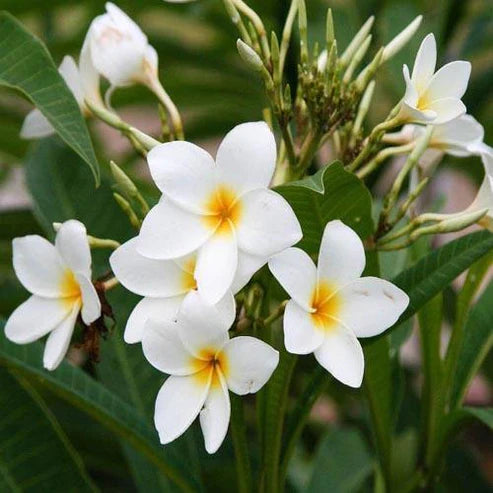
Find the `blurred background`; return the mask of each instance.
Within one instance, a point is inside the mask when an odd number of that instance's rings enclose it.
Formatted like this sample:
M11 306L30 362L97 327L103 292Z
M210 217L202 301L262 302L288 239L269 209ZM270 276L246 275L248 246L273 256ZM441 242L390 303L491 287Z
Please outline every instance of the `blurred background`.
M200 0L187 4L169 4L159 0L116 0L117 4L141 26L158 53L161 80L183 115L187 140L198 143L214 152L219 138L233 126L241 122L262 119L262 110L267 104L260 81L242 62L236 51L237 32L225 14L221 0ZM485 126L485 142L493 145L493 45L493 11L491 2L482 0L307 0L310 41L324 42L326 8L333 7L338 45L344 47L369 15L376 15L372 46L368 58L420 13L425 17L416 36L400 53L378 72L376 91L368 120L369 126L378 123L403 95L402 64L412 65L416 51L424 35L432 31L438 40L439 66L451 60L466 59L472 62L472 76L464 101L470 113ZM27 184L23 166L31 151L31 143L18 138L22 122L32 105L13 92L0 88L0 317L4 318L27 296L13 276L10 245L12 237L42 231L39 215L32 209L31 185ZM93 17L104 12L104 0L0 0L0 9L9 11L45 42L56 64L68 53L77 59L87 29ZM359 440L358 436L341 434L344 424L352 420L352 397L344 397L344 417L335 403L340 399L337 387L333 393L320 400L314 409L312 422L303 437L303 444L297 452L290 475L291 487L303 489L309 482L310 472L317 460L317 453L334 441ZM460 159L445 157L433 181L429 196L446 212L461 210L473 200L482 176L480 159ZM456 469L444 491L488 491L493 481L493 452L486 436L474 428L462 439L467 446L452 450ZM157 196L149 182L146 165L119 133L97 122L91 121L93 139L104 173L111 157L140 182L150 196ZM81 416L71 430L66 430L88 463L88 468L108 479L108 490L133 490L127 480L125 465L109 438L97 455L84 450L84 433L100 432L86 423L88 418ZM160 124L155 99L145 88L134 87L115 91L112 102L122 117L147 133L159 136ZM280 33L289 5L289 0L250 0L249 4L257 10L268 28ZM412 388L419 387L419 352L410 329L404 335L405 342L401 348L401 358L406 364L406 376ZM492 403L490 383L493 372L492 355L485 363L481 376L474 381L468 396L469 402L478 405ZM297 59L296 34L288 54L287 77L295 86ZM384 191L392 176L391 171L371 178L369 184L377 194ZM411 396L405 410L412 415L416 405L416 396ZM67 411L62 404L54 401L53 406L60 415ZM330 435L320 442L319 436L327 431L327 423L340 425L328 428ZM347 457L355 467L363 457ZM392 263L388 263L388 275L392 275ZM445 295L453 299L453 288ZM78 193L76 183L72 192Z

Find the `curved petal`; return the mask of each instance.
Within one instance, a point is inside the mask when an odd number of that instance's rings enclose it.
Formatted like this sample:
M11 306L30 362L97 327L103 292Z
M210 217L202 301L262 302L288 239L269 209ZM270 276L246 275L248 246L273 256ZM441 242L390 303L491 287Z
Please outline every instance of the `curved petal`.
M76 273L75 276L81 290L82 302L81 316L83 321L86 325L89 325L101 316L101 303L97 292L90 279L85 276L86 275Z
M464 104L459 99L451 98L445 98L432 101L427 105L426 110L436 113L436 118L431 122L434 124L442 124L454 119L462 115L466 112L466 108Z
M236 272L238 261L238 249L233 228L229 226L229 232L218 232L201 247L198 253L195 276L199 293L208 303L213 304L217 303L226 293L231 287Z
M263 256L257 256L249 254L241 250L238 250L238 264L231 288L232 293L236 294L250 281L254 274L264 266L267 262L268 258Z
M55 130L46 118L38 109L34 109L27 114L22 125L20 133L20 137L24 139L36 139L46 137L55 133Z
M62 61L58 69L60 74L73 94L76 100L79 104L79 106L82 106L84 101L84 97L79 70L75 61L71 56L65 56Z
M68 267L75 272L79 272L90 278L91 276L91 256L90 249L87 237L87 233L84 224L77 220L68 220L61 224L56 234L55 245L58 251Z
M66 354L69 347L77 318L80 308L80 303L75 303L71 312L49 335L45 345L43 359L43 367L51 371L56 369L62 361Z
M197 374L186 376L170 376L163 385L160 390L156 399L154 421L162 444L167 444L174 440L184 433L193 422L201 410L207 397L209 391L212 374L212 370L207 369ZM204 378L199 374L207 372Z
M311 301L317 282L317 270L312 260L307 253L298 248L289 248L270 258L268 265L270 270L274 276L288 294L294 300L307 311L311 311Z
M184 345L192 354L201 359L205 357L210 358L210 353L215 353L220 350L229 339L228 331L229 326L224 325L228 315L221 311L225 308L220 305L209 305L202 298L198 292L192 291L185 298L179 311L178 316L179 333ZM207 355L203 353L207 350Z
M196 360L183 344L178 333L178 328L176 322L150 319L147 320L142 340L142 346L143 352L149 363L161 372L173 375L182 376L189 375L201 370L206 367L208 363L204 362L200 366L200 361Z
M466 91L471 71L471 64L466 61L453 61L440 68L432 77L422 97L431 101L450 97L451 98L460 99Z
M420 94L427 86L435 71L437 55L435 36L431 32L423 39L416 56L411 79Z
M405 94L404 95L403 100L408 106L415 107L418 101L419 97L418 93L413 83L410 78L408 65L403 65L403 74L406 86Z
M415 123L419 123L424 124L433 123L437 115L434 111L428 110L420 110L404 101L401 104L399 112L399 117L402 122Z
M302 231L297 218L288 202L281 195L271 190L259 189L248 192L240 198L242 206L241 215L236 226L237 241L240 248L250 254L261 256L269 256L295 244L302 238Z
M366 261L364 249L362 241L354 231L339 220L332 220L326 226L322 238L318 262L318 278L324 280L334 282L339 286L360 277L364 269Z
M400 316L409 305L409 298L406 293L393 284L385 280L374 277L363 277L350 283L340 290L338 294L343 300L338 318L359 337L371 337L379 334L396 323Z
M316 328L312 321L311 314L302 308L294 301L291 300L286 305L283 321L284 339L284 343L287 351L294 354L308 354L313 352L324 342L324 332Z
M189 275L180 268L176 261L172 260L161 260L148 258L142 255L137 251L138 239L133 238L122 245L114 251L110 257L110 264L113 271L118 280L129 290L135 293L143 296L158 297L166 297L175 296L186 292L190 289L189 282Z
M354 334L346 327L339 325L326 334L324 342L314 353L316 360L339 381L351 387L357 388L361 386L364 370L364 358L361 346Z
M12 243L13 253L13 265L15 273L19 280L26 289L32 293L40 296L52 298L57 298L62 295L63 287L62 285L66 270L62 260L57 250L50 242L38 235L30 235L19 238L15 238Z
M8 319L5 326L5 334L8 339L18 344L24 344L32 342L42 337L52 330L64 320L73 309L74 300L68 301L57 299L44 298L34 295L15 309Z
M274 173L276 158L276 145L273 133L264 121L241 124L233 128L225 137L219 146L216 158L217 168L217 178L219 183L224 183L234 188L237 193L241 194L255 189L268 187Z
M100 85L100 77L92 61L90 46L90 30L89 30L83 43L79 59L79 68L81 84L85 100L89 100L93 105L100 106L104 106L101 97L99 85Z
M435 125L429 145L442 148L450 154L461 156L470 155L474 150L474 146L480 145L484 137L484 128L475 118L469 115L462 115L462 116L446 123L441 125Z
M206 451L210 454L215 453L219 448L223 442L228 430L231 412L230 400L228 390L223 377L219 371L215 376L202 410L200 413L200 423L204 439Z
M157 259L171 259L187 255L202 246L214 232L200 216L186 211L177 206L163 196L159 203L151 209L144 220L139 234L136 248L139 253L147 257Z
M168 298L143 298L134 308L129 317L125 328L124 339L126 343L131 344L141 342L145 331L145 323L150 319L160 321L171 321L176 320L176 316L184 298L182 295Z
M181 207L192 212L200 214L207 212L207 200L216 187L213 158L205 150L191 143L182 141L175 141L155 146L148 154L147 159L152 178L158 187L164 194Z
M221 366L228 388L233 392L239 395L245 395L250 393L254 393L261 389L269 379L279 363L279 352L264 342L251 336L239 336L228 341L221 352L221 356L227 362Z

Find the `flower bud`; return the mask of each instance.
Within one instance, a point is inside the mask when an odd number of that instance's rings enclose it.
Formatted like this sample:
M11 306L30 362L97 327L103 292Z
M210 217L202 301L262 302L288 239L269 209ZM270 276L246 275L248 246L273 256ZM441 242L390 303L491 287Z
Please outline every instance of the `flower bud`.
M422 20L422 15L419 15L403 30L388 43L384 48L381 64L388 60L392 57L399 51L403 48L416 32Z
M259 55L250 46L240 39L237 39L237 48L240 55L244 62L251 68L256 71L261 71L262 67L263 67L263 63Z

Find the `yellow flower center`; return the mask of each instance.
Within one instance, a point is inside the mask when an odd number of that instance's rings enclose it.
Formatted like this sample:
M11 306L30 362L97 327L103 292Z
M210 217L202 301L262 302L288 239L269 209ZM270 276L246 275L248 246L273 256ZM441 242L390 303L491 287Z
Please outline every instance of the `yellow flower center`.
M311 307L313 310L311 317L314 324L319 330L327 331L333 328L338 322L337 318L341 307L341 300L337 293L337 289L332 285L324 281L320 281L313 291L311 299Z
M197 289L197 283L194 277L194 273L196 264L196 257L192 257L186 261L182 266L182 277L181 281L184 291L189 291Z
M215 230L216 232L226 234L231 231L230 225L237 225L240 219L242 211L241 208L241 204L236 195L231 189L223 185L217 187L206 202L206 208L208 211L208 215L204 217L207 226Z
M216 388L221 386L219 374L220 372L224 378L228 371L228 362L225 356L222 352L217 353L213 350L206 349L201 351L199 358L193 358L192 363L192 368L197 371L193 375L197 384L203 387L208 381L212 371L211 387Z
M79 284L76 279L72 270L66 269L64 273L60 282L60 287L61 299L62 303L71 305L79 298L81 298L81 292Z

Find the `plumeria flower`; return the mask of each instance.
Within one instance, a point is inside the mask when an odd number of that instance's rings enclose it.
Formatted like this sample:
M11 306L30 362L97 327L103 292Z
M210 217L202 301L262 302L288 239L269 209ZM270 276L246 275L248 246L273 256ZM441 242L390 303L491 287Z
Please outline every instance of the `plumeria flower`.
M77 220L69 220L61 225L56 235L55 246L37 234L13 239L13 264L16 275L25 288L32 293L31 297L14 311L7 321L5 328L6 337L15 343L22 344L33 342L49 333L45 347L43 362L45 369L54 370L60 364L68 349L77 318L80 312L84 324L90 324L101 316L101 304L97 293L91 281L91 255L84 225Z
M390 282L374 277L360 277L365 267L365 255L363 245L356 233L338 220L328 222L324 232L319 253L318 268L305 252L298 248L289 248L273 257L269 262L269 269L292 298L287 304L283 320L285 348L293 354L314 354L318 362L338 380L352 387L360 387L364 371L364 361L362 349L356 337L371 337L379 334L394 324L408 305L409 299L405 293Z
M95 18L92 22L87 34L84 44L89 53L93 64L97 71L107 79L113 88L127 86L139 83L149 85L157 78L158 58L156 51L149 43L146 36L135 22L113 3L105 3L106 13Z
M80 107L82 114L86 117L90 115L90 111L85 103L85 99L90 100L93 104L102 105L99 89L99 78L89 60L85 59L82 53L79 65L79 67L71 56L65 56L58 70ZM37 109L33 109L26 117L21 128L20 137L27 139L33 139L42 138L54 134L55 130L43 114Z
M152 177L163 194L159 202L144 219L136 246L137 251L145 257L157 259L170 259L185 256L197 250L197 260L194 274L198 290L206 301L211 304L217 303L230 290L240 265L262 264L263 260L297 242L302 238L301 226L287 201L274 191L267 189L274 171L276 159L276 146L273 134L264 122L240 124L229 132L219 147L215 163L211 156L204 150L188 142L176 141L155 146L147 155Z
M206 304L197 292L193 292L184 300L177 322L149 320L142 341L144 354L151 364L159 370L170 375L160 390L156 400L154 421L162 444L172 442L187 430L199 414L207 453L214 453L221 445L227 432L230 416L230 406L229 391L242 395L258 392L268 380L277 366L279 358L278 352L264 342L253 337L243 336L230 339L228 333L231 321L227 321L227 314L222 315L212 306Z
M129 290L144 297L136 306L128 319L123 339L128 343L141 342L146 322L149 318L157 318L161 320L174 320L183 301L189 294L195 292L197 285L195 278L196 262L196 253L172 260L152 259L143 256L136 251L137 239L133 238L118 248L110 257L110 263L113 271L118 280ZM235 303L232 293L236 293L247 283L258 268L268 260L260 258L258 263L247 262L239 265L231 288L219 302L218 312L227 314L227 319L232 323L235 317Z
M437 55L436 42L433 34L429 34L424 39L417 53L411 77L408 68L405 64L403 70L406 85L406 90L400 109L399 119L407 122L443 124L465 113L466 108L461 99L466 90L471 70L470 62L463 61L454 61L445 65L435 73Z

